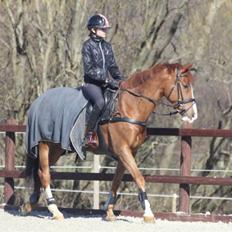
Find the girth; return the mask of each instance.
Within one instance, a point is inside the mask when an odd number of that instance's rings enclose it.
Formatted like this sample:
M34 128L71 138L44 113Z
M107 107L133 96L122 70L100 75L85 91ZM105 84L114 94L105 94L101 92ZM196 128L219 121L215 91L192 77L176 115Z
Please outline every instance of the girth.
M124 117L114 116L116 112L116 104L118 99L119 93L120 90L115 91L108 89L108 93L105 92L104 96L105 98L105 107L101 116L99 119L99 123L97 124L102 125L108 123L123 122L137 125L141 126L146 127L146 122L137 120L132 118Z
M131 118L123 117L111 117L113 118L102 120L101 120L99 124L102 124L110 122L110 123L119 122L124 122L134 124L141 126L146 127L146 122L136 120Z

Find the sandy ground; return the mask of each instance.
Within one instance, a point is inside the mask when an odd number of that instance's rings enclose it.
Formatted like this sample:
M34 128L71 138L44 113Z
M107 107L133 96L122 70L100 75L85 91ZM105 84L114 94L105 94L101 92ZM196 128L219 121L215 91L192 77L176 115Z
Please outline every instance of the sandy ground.
M61 221L57 221L51 220L49 213L43 212L35 212L29 216L22 216L16 211L10 211L6 212L2 209L0 209L0 231L5 232L66 232L64 231L71 232L73 231L78 232L144 232L190 232L215 232L221 232L219 231L227 232L232 231L232 223L228 223L230 224L220 222L218 223L210 223L196 222L192 223L188 222L176 222L157 220L155 224L145 224L141 218L125 217L118 217L117 221L113 222L109 222L105 221L100 217L77 217L68 214L64 214L65 220Z

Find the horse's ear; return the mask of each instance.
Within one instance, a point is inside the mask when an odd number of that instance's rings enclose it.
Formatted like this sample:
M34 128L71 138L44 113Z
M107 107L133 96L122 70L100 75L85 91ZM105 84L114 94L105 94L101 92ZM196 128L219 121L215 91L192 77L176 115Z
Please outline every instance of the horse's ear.
M192 67L192 64L188 64L184 66L182 66L182 68L180 70L181 73L185 73L189 71L188 70Z

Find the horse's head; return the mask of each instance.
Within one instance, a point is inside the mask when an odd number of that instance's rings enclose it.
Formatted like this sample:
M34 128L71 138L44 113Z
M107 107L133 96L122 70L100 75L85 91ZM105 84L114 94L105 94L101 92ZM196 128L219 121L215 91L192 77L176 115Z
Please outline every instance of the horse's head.
M191 123L195 120L197 119L197 109L195 99L194 97L192 83L193 77L190 71L191 65L182 66L178 64L174 65L170 65L168 68L168 77L166 82L165 80L164 93L165 97L173 104L173 108L177 110L177 112L181 114L182 118L182 120Z

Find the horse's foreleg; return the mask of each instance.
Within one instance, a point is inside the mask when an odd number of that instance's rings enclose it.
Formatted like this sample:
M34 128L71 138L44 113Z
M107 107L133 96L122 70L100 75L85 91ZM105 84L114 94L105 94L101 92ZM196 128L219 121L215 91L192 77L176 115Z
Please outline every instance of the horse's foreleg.
M122 178L124 174L125 168L121 162L120 160L117 165L116 171L112 182L112 187L107 200L105 204L106 214L106 220L111 221L112 221L116 220L116 216L114 214L113 209L116 202L117 195L117 191L121 182Z
M39 170L38 172L41 183L45 193L48 206L48 210L52 213L53 217L53 219L62 219L64 218L63 215L58 209L52 194L50 187L50 179L51 181L49 166L49 145L46 143L41 142L39 145L39 161L40 165Z
M146 222L154 222L154 214L152 213L145 189L145 182L144 178L141 173L137 166L137 165L130 149L128 148L129 149L125 149L120 153L119 157L121 161L124 166L129 172L131 174L139 189L139 200L143 209L144 209L144 215L143 215L145 223Z

